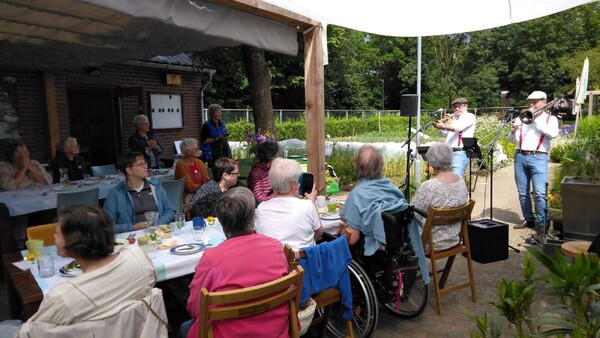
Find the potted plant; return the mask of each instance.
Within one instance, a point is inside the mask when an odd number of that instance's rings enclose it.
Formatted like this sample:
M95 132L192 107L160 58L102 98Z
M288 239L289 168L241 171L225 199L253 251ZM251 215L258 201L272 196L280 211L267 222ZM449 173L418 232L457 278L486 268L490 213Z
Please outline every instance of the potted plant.
M561 162L560 173L563 178L561 182L561 194L563 213L563 236L567 238L590 240L600 232L600 220L596 209L600 204L600 143L595 139L587 139L574 142L570 150L566 153Z

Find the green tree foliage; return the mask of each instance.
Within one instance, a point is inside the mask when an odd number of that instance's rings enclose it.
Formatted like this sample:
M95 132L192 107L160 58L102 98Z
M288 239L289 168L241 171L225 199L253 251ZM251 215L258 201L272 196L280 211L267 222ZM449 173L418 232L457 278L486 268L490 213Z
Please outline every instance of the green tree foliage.
M584 57L590 56L590 70L589 89L597 88L600 81L600 2L595 2L543 18L482 31L444 36L422 37L422 109L449 108L451 100L459 96L468 97L471 106L499 106L499 92L508 89L515 104L522 105L527 95L534 90L543 90L550 94L563 94L574 88ZM328 25L327 34L329 64L325 66L325 109L381 109L382 85L384 85L385 109L399 109L401 94L416 93L417 38L379 36ZM248 81L242 66L240 48L221 48L214 50L195 54L201 65L218 70L212 84L207 89L205 102L218 102L229 108L245 108L249 106ZM299 34L298 41L300 48L298 55L293 57L266 52L267 64L272 74L272 101L275 109L304 107L303 35Z

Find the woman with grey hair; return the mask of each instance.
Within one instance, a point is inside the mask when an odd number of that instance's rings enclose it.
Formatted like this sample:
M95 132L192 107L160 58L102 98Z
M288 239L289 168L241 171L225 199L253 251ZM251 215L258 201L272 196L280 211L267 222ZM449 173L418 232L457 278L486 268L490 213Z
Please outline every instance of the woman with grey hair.
M260 234L253 233L253 222L255 211L254 195L247 188L237 187L229 190L219 200L216 205L217 215L225 233L227 240L216 247L205 250L196 268L194 277L190 285L190 294L187 304L187 311L193 319L182 324L179 337L196 337L198 330L198 318L200 306L200 292L203 287L212 292L231 290L253 286L274 280L288 274L289 268L281 243L277 240ZM212 325L214 337L235 337L250 336L279 337L288 336L289 324L288 318L289 306L280 306L262 314L238 319L215 321Z
M128 143L131 152L139 152L143 154L149 169L155 169L159 168L160 160L160 155L162 151L162 148L155 136L154 132L150 130L150 125L148 117L142 113L133 118L133 123L136 127L136 131L129 137Z
M205 164L199 159L200 153L197 139L192 138L186 138L181 141L180 148L184 156L177 163L175 169L174 178L177 180L185 177L186 181L183 196L184 200L189 204L189 196L192 196L202 184L210 180Z
M278 239L284 244L288 244L294 248L301 248L314 245L321 237L323 233L323 228L316 209L315 203L317 192L315 183L311 192L303 194L306 199L301 199L299 192L300 185L299 180L302 171L297 161L277 157L272 163L269 172L269 180L276 196L260 204L256 211L256 232Z
M231 150L228 141L228 132L224 122L221 120L222 112L221 106L217 104L210 104L207 109L209 118L203 125L201 131L201 139L203 160L212 168L216 160L222 157L226 157L231 158Z
M436 208L454 208L463 206L467 203L469 198L467 188L463 178L453 173L452 168L453 151L451 147L444 143L434 143L429 148L426 154L426 158L433 169L435 177L421 184L410 203L421 210L427 210L430 206ZM432 232L434 247L436 251L447 249L456 245L459 241L460 223L437 227L433 227ZM417 218L421 224L420 231L422 231L423 218L417 214Z

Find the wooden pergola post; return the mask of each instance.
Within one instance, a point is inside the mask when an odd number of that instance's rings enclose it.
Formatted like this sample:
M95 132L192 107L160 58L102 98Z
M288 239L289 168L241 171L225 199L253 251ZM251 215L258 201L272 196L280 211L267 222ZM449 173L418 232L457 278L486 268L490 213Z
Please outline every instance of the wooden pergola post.
M324 72L322 38L323 26L314 26L304 32L305 86L306 124L306 147L308 163L308 172L312 173L317 184L319 195L324 195L326 186L325 175L325 142L324 99Z
M58 118L58 113L54 77L52 72L44 72L44 78L46 102L48 120L48 124L50 140L50 144L51 158L54 158L56 149L56 145L59 141L60 137L59 135Z

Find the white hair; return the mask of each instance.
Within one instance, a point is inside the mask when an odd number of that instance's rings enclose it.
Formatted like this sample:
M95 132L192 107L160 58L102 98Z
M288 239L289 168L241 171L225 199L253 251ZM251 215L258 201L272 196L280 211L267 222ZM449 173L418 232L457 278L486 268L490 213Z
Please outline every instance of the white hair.
M302 172L300 165L297 161L283 158L275 158L272 163L269 172L269 181L274 191L279 194L286 194L291 192L291 187L290 183L293 181L298 182L300 176Z

